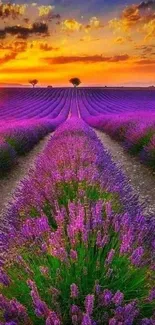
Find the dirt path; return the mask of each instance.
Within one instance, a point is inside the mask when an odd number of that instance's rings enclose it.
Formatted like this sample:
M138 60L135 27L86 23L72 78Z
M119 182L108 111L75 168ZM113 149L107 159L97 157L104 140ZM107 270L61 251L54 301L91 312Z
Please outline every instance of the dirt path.
M24 157L19 157L18 159L18 163L7 175L4 179L0 179L0 216L2 216L2 215L5 210L5 206L7 206L7 204L11 199L15 189L18 185L19 181L25 176L27 175L29 169L33 164L38 154L42 151L48 140L51 136L51 134L49 134L42 140Z
M139 199L140 203L145 204L145 206L144 211L146 215L150 215L151 214L155 216L155 173L154 173L149 169L140 163L138 159L129 155L128 153L124 151L120 144L115 141L103 132L94 130L99 138L102 142L104 146L111 154L113 159L118 165L119 166L121 166L128 177L129 181L132 186L135 193L139 195Z

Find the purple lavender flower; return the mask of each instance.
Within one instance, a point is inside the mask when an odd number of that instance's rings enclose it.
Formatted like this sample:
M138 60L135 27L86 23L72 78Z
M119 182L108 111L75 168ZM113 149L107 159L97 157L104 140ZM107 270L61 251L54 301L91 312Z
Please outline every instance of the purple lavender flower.
M78 257L77 252L78 251L73 250L72 248L70 251L70 258L74 261L76 261Z
M122 304L124 298L124 294L118 290L115 294L112 299L113 303L117 306Z
M30 324L30 320L29 320L27 312L25 307L19 303L16 299L9 300L2 295L0 295L0 307L4 312L4 317L6 321L6 322L19 320L23 320L23 321L25 325L29 325Z
M99 295L101 291L101 287L98 283L96 284L95 285L95 292L98 296Z
M94 295L89 295L91 294L87 295L85 299L85 304L84 302L85 306L86 314L91 315L93 313L94 303Z
M141 325L154 325L155 324L155 320L146 318L142 319L142 320L140 324Z
M107 289L106 288L100 296L100 302L102 306L108 306L112 301L112 299L113 295L111 291Z
M151 301L155 300L155 286L154 288L150 290L149 295L149 299L148 297L149 301Z
M136 301L132 302L128 304L125 305L124 310L124 317L125 321L128 321L128 324L126 325L128 325L130 321L131 323L132 325L132 323L135 319L139 313L139 310L138 310L136 302L134 302Z
M121 247L120 248L120 254L124 254L130 252L134 239L134 235L132 230L130 228L128 231L123 234Z
M115 254L115 250L113 249L112 248L109 252L107 257L105 261L105 264L109 265L109 263L110 265L112 261Z
M0 269L0 283L1 283L6 286L9 286L10 284L10 280L8 276L4 271L3 269Z
M71 313L74 314L78 314L79 312L79 307L76 305L72 305L71 308Z
M85 314L83 317L81 325L92 325L92 321L90 317L88 316L90 315Z
M114 318L113 318L109 320L109 325L117 325L118 323L116 319Z
M44 324L49 325L61 325L61 323L58 317L55 312L50 312L46 320L46 323Z
M79 291L77 285L73 283L70 287L71 291L71 297L73 298L77 298L79 294Z
M28 280L27 283L31 290L31 295L35 309L35 312L38 317L46 317L47 319L49 312L49 310L45 302L40 299L39 294L37 288L35 284L32 280Z
M131 256L131 261L134 265L139 266L143 255L144 254L144 250L143 247L139 247L137 248L133 251L133 252Z
M110 202L106 202L105 204L105 208L106 214L108 217L111 217L112 211L111 203Z

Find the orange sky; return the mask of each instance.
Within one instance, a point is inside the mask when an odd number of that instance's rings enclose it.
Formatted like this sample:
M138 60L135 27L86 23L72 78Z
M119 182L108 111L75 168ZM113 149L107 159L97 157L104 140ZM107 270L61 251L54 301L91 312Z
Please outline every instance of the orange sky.
M96 0L92 1L92 6L87 7L85 1L79 2L78 7L73 6L72 1L66 0L57 0L51 5L46 4L42 5L40 1L36 4L31 2L24 4L23 1L18 1L14 4L8 5L6 0L0 3L0 84L4 83L8 84L15 83L27 84L30 79L35 78L39 80L40 85L68 85L68 80L72 77L78 77L82 80L82 85L147 85L155 83L155 1L137 2L133 3L129 0L125 7L120 0L112 1L108 7L108 2L104 1Z

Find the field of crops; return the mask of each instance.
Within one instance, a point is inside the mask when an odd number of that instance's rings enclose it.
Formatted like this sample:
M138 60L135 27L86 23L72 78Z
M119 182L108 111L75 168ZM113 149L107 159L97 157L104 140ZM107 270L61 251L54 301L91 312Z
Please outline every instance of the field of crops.
M124 148L132 154L138 155L142 162L154 168L155 164L155 91L148 89L140 90L90 88L70 89L72 88L59 88L47 89L43 88L33 89L20 88L18 89L2 89L0 92L0 168L3 172L11 167L17 155L26 153L46 134L52 131L69 117L80 117L91 126L102 130L121 142Z
M9 204L0 223L0 325L141 325L155 325L155 217L145 216L139 201L122 170L117 166L97 136L93 128L102 130L121 143L127 149L153 168L155 164L155 92L150 90L126 90L87 88L72 89L68 88L39 89L12 89L0 91L1 106L0 111L0 167L3 174L10 168L18 156L31 150L36 143L47 134L54 131L26 177L20 183L15 192L13 201Z

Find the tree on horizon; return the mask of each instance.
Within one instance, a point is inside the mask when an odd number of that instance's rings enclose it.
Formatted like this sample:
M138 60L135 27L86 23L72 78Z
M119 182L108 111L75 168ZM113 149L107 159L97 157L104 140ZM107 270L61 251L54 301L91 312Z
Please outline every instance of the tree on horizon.
M38 80L36 79L32 79L34 80L30 80L29 83L32 84L33 88L36 87L34 86L38 84Z
M72 78L68 81L73 84L74 88L75 87L79 86L81 82L79 78L75 77L76 78Z

